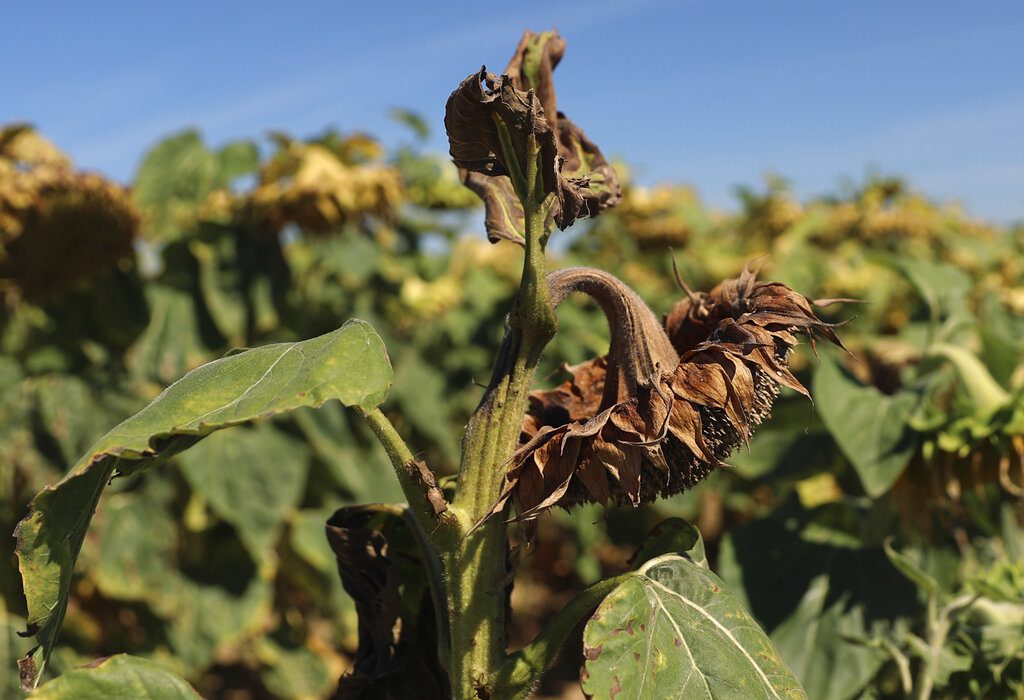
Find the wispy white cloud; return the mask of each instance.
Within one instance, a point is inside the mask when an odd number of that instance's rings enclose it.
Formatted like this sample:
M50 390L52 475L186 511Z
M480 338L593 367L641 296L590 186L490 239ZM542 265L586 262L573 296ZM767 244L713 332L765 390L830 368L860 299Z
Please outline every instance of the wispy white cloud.
M122 163L138 156L151 140L171 131L194 125L212 133L251 134L251 129L271 127L275 119L293 119L296 113L312 113L336 120L352 97L383 83L400 89L403 83L430 76L433 69L446 58L462 55L477 57L500 47L501 53L494 59L505 61L524 24L522 12L511 10L501 14L475 13L472 21L441 34L428 35L414 41L392 41L379 43L372 49L350 54L328 67L312 70L307 67L286 77L182 109L127 121L111 113L106 123L115 126L105 133L84 138L74 146L76 158L84 164ZM655 7L667 0L611 0L604 2L580 2L560 4L534 13L549 26L557 26L563 31L574 31L611 22L617 17ZM100 93L108 95L135 89L141 80L138 73L130 71L104 80ZM94 99L93 103L102 115L103 99ZM401 94L390 98L392 104L402 103ZM379 99L380 94L370 94L370 99Z

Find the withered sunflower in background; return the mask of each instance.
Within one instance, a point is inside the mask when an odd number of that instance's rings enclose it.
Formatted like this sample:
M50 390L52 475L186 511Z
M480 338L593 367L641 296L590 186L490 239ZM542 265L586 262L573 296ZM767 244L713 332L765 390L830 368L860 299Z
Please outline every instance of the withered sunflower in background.
M686 490L711 473L769 414L782 385L808 396L808 392L788 369L788 354L802 335L813 343L818 334L841 347L832 325L818 319L809 300L781 283L759 282L749 268L706 294L690 292L672 308L663 325L633 290L609 273L589 268L571 268L550 273L548 280L552 301L557 304L572 292L583 292L598 301L610 324L611 340L608 355L567 368L572 377L554 390L532 392L519 448L510 462L502 494L492 513L499 513L512 498L519 520L529 520L555 505L567 508L583 502L641 504Z
M133 259L133 242L139 230L139 216L126 189L97 174L77 171L59 150L25 124L0 128L0 294L11 300L46 301Z

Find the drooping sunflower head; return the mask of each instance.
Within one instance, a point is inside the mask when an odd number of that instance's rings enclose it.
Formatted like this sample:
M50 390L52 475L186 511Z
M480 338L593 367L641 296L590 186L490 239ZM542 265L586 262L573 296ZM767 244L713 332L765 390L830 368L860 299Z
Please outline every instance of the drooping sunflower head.
M749 441L753 429L769 416L774 401L783 385L808 396L808 392L788 369L788 355L801 336L813 341L818 334L839 345L832 326L817 318L809 300L780 283L759 282L749 269L706 294L687 291L687 298L677 303L662 324L631 288L607 273L582 267L554 272L547 279L555 304L576 290L595 298L610 321L611 341L608 355L567 368L571 377L556 389L532 392L518 452L510 464L496 512L513 499L520 520L530 520L554 505L567 507L584 502L640 504L687 490L711 473L740 444Z

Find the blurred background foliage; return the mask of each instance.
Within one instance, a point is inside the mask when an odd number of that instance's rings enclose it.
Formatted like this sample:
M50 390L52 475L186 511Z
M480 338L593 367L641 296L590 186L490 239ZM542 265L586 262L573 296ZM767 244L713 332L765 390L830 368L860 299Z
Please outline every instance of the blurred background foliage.
M661 314L683 295L672 274L673 253L690 288L707 290L758 257L763 277L782 281L812 298L856 298L864 303L828 306L851 353L802 351L793 359L815 402L786 393L749 447L695 490L647 508L602 511L594 506L543 518L537 547L524 555L513 593L513 643L522 644L582 585L623 569L650 529L666 517L688 517L701 528L712 565L745 601L815 699L908 697L926 684L940 698L1020 698L1024 690L1024 227L996 228L924 197L896 178L870 177L814 201L797 201L780 177L740 191L735 212L712 211L687 185L634 185L620 164L626 184L621 207L554 238L556 265L591 264L627 280ZM169 136L147 152L129 188L83 171L27 125L0 129L0 523L10 533L35 492L58 479L92 442L188 370L236 348L313 337L354 316L370 321L386 340L397 375L385 410L419 455L441 473L455 473L462 428L483 391L522 264L519 247L485 242L480 201L462 186L446 157L423 151L428 126L416 115L398 111L410 137L391 149L362 133L328 132L306 141L279 133L211 148L195 130ZM245 429L215 434L157 473L123 479L102 503L85 545L54 670L58 672L120 650L147 656L184 675L207 697L318 698L330 696L356 645L356 611L341 587L324 533L324 521L338 506L402 498L384 453L337 404ZM608 331L597 308L574 298L559 308L560 332L546 353L545 384L561 381L561 367L606 352ZM19 698L13 660L28 649L12 538L0 538L0 695ZM571 648L541 690L557 696L579 669Z

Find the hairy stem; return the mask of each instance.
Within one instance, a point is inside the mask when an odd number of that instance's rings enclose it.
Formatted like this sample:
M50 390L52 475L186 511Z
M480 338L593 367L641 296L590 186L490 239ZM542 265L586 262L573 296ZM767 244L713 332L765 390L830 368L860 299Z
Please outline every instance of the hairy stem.
M463 532L469 533L454 548L443 555L447 573L452 640L450 677L455 698L475 698L494 691L494 678L505 660L507 616L507 525L502 517L494 517L470 532L472 526L489 514L498 498L508 462L516 448L532 380L542 350L554 335L557 324L545 281L546 222L551 200L544 193L538 163L540 152L532 135L526 172L514 178L524 208L526 241L524 263L520 288L508 320L505 337L489 387L467 427L456 495L452 507Z
M455 519L445 511L447 504L443 502L443 495L439 499L430 499L434 492L440 493L435 484L433 476L425 467L419 466L412 453L391 422L378 407L366 412L359 408L355 409L367 423L388 455L411 511L420 528L427 533L429 540L440 540L445 532L455 528Z

